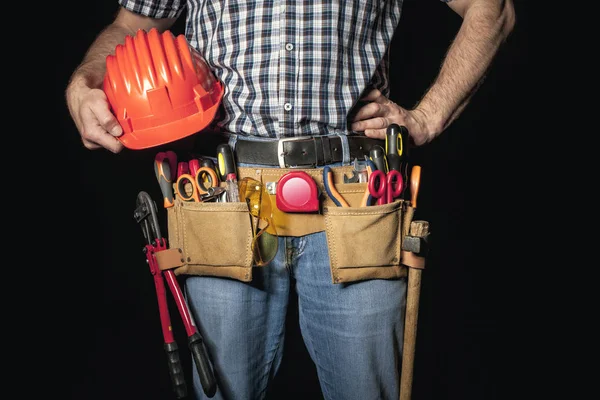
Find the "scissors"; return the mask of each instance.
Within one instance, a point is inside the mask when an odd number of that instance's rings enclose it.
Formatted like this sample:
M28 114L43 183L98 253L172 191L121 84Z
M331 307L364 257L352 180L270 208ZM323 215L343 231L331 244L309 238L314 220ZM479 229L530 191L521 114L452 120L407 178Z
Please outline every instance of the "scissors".
M392 203L395 198L400 196L402 192L404 184L402 174L396 170L389 170L386 175L382 170L375 170L370 175L368 183L368 189L371 195L375 198L377 198L377 205Z
M187 163L185 162L179 162L178 167L178 177L175 186L175 193L184 201L204 202L209 197L215 196L219 194L219 181L215 170L209 167L201 167L198 159L193 159Z

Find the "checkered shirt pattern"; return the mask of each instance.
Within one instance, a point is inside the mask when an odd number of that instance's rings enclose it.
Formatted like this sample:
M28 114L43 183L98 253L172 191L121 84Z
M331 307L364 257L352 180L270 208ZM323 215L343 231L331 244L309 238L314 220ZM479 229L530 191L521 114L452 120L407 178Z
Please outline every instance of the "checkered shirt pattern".
M215 129L239 134L275 138L313 135L350 134L349 114L361 96L376 87L385 95L389 94L388 48L400 18L403 0L239 0L118 0L119 4L132 12L155 18L176 17L188 12L185 34L189 43L199 50L226 88L223 100L223 111L215 121Z

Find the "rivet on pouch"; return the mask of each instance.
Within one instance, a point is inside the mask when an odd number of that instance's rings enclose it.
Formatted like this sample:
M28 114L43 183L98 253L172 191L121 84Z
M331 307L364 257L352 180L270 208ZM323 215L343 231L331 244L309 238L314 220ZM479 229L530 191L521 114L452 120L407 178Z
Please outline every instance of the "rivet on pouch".
M187 261L190 262L191 260L190 256L189 258L188 256Z

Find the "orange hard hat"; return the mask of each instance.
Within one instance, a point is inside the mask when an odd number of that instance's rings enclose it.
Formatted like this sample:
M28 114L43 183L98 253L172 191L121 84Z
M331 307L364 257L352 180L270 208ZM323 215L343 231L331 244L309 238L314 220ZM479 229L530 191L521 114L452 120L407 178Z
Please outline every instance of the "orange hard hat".
M115 53L106 57L106 73L104 78L103 87L113 112L123 129L123 134L118 138L128 149L143 149L175 141L201 131L211 123L215 116L224 92L224 85L214 77L207 64L199 52L189 45L184 35L175 36L168 30L161 34L155 27L149 31L138 30L135 37L127 36L124 43L116 46Z

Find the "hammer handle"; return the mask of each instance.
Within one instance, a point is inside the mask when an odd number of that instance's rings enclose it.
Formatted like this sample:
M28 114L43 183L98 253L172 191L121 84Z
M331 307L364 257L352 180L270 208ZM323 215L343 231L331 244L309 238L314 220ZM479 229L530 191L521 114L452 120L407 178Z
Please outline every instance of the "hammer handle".
M418 268L408 268L408 281L406 310L404 332L404 339L400 385L400 400L411 400L412 389L414 362L416 343L417 328L420 294L422 269ZM410 235L417 237L426 237L429 231L429 224L425 221L412 221L410 227Z

